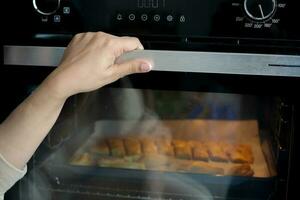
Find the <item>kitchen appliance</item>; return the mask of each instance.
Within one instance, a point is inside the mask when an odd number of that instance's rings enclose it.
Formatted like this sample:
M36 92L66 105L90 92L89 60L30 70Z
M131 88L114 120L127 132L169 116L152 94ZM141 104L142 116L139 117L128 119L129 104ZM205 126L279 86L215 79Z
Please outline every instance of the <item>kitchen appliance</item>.
M57 122L30 162L28 175L8 194L15 199L237 199L241 200L258 199L290 199L293 191L296 163L296 137L299 102L297 88L299 84L300 70L299 42L300 32L297 24L299 2L291 0L206 0L199 1L141 0L119 1L115 0L24 0L16 5L12 2L6 2L6 16L3 52L4 68L11 76L22 70L26 84L18 85L29 91L43 79L59 62L66 46L75 33L90 31L103 31L118 35L138 36L147 50L131 52L120 57L117 62L122 62L132 58L148 58L154 62L154 71L147 74L132 75L97 91L72 97L67 102ZM33 78L27 79L28 73Z

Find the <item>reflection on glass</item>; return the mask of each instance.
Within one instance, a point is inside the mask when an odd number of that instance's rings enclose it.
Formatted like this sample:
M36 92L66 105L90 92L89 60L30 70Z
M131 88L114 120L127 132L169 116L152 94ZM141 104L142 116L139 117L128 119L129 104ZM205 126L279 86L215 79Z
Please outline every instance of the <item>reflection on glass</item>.
M135 89L117 89L107 88L84 96L75 108L76 118L74 134L66 134L64 128L58 129L69 137L60 148L38 164L34 174L43 177L47 174L47 183L54 190L61 187L62 183L69 189L68 185L72 185L80 192L87 191L92 195L103 195L116 190L119 195L151 196L155 199L166 199L174 196L184 199L212 199L216 196L221 197L247 195L266 197L271 193L272 185L272 177L276 177L271 152L268 145L263 145L268 138L263 132L270 132L269 119L263 118L270 110L272 98L264 98L247 95L177 91L140 90ZM271 180L266 182L257 184L264 192L257 191L252 193L248 191L242 195L239 190L248 184L252 185L254 180ZM38 186L47 184L43 183Z

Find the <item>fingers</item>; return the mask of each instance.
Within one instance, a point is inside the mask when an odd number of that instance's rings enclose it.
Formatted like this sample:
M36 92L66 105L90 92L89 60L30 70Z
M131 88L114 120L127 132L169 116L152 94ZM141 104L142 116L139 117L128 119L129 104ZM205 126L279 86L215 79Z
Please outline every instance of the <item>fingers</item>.
M129 51L136 50L136 49L143 50L144 48L139 39L135 37L131 37L123 36L125 37L120 37L121 41L122 39L123 46L121 46L125 51Z
M74 36L69 44L69 46L74 43L76 43L82 40L82 38L87 34L85 33L79 33Z
M145 73L151 71L152 67L151 63L147 61L143 60L133 60L118 64L114 64L110 69L114 77L121 78L128 75L136 73Z
M114 57L116 58L122 55L122 54L126 52L131 51L138 49L143 50L144 48L138 38L124 36L126 37L119 37L105 33L101 32L94 32L96 33L90 32L86 32L88 33L80 33L75 35L71 43L77 43L80 41L85 41L86 44L93 44L101 49L103 49L103 47L106 47L108 51L109 52L113 53Z
M143 50L144 48L142 44L141 43L138 38L132 37L118 37L116 38L115 39L115 43L116 45L114 47L114 54L116 58L122 55L123 53L139 49L139 50Z

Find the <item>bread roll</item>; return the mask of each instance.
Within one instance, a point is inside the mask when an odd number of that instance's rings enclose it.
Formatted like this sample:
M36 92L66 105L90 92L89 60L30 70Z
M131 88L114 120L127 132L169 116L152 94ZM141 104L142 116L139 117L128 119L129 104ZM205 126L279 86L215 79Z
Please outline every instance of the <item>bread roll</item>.
M254 172L249 164L241 164L243 165L234 166L231 168L229 170L227 174L227 175L234 176L253 176L254 174Z
M157 147L153 139L151 138L142 138L141 140L140 138L143 154L146 155L157 154L158 150L157 152Z
M168 166L170 162L170 158L166 156L160 155L156 154L158 155L153 154L151 155L147 154L149 155L145 155L142 160L144 162L147 169L156 170L164 171L168 169Z
M93 166L95 163L92 157L89 153L82 153L84 154L79 154L75 155L73 159L72 159L70 163L73 165L86 166Z
M106 141L102 140L92 146L90 149L90 152L100 156L108 156L109 154L109 148L107 144L106 145Z
M193 159L196 160L207 161L209 160L209 156L207 147L204 143L197 141L190 141L189 143L192 149L192 151Z
M191 149L187 144L186 146L180 147L174 147L175 154L176 158L183 159L188 159L188 160L192 159L192 154Z
M172 145L175 147L186 147L188 145L187 141L178 139L174 139L173 141L172 139Z
M117 168L133 169L137 169L141 170L145 169L145 167L144 163L140 162L129 162L121 158L103 158L98 160L98 166L102 167Z
M241 144L233 144L235 145L230 145L228 146L226 151L229 156L230 160L235 163L250 163L250 164L254 162L254 159L251 147L249 146L251 145Z
M124 138L124 143L127 155L130 156L132 156L141 155L142 151L141 149L141 145L138 139L130 138L126 138L125 140Z
M159 153L163 155L169 156L173 156L175 155L173 146L172 145L170 140L164 139L158 139L156 142L158 150Z
M192 161L188 160L177 159L173 159L169 161L169 167L170 171L181 171L185 172L189 171L192 165Z
M191 148L188 142L184 140L174 139L172 142L173 147L174 145L174 150L176 158L183 159L192 159L192 153Z
M208 150L209 156L212 161L223 162L227 162L228 160L229 159L227 154L226 153L225 149L224 149L226 145L224 143L218 142L209 142L208 145Z
M197 161L193 161L191 167L190 166L189 171L193 172L206 174L219 175L224 175L224 169L219 167L214 166L206 162Z
M124 157L126 153L125 150L123 142L123 140L119 138L109 138L111 139L107 139L107 142L109 146L110 150L111 156L118 157Z

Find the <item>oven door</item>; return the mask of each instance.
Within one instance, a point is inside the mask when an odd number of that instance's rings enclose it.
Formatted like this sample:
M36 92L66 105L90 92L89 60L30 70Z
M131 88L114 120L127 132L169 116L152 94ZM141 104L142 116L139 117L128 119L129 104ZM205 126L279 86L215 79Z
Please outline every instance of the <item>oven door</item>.
M19 185L19 199L176 199L232 199L249 200L286 199L289 176L289 165L294 134L294 107L296 103L295 93L285 89L299 84L300 70L299 66L300 60L298 56L224 53L165 51L137 51L121 57L118 62L133 58L149 58L155 66L153 71L147 74L137 74L126 77L110 85L96 91L71 97L68 101L55 125L30 162L29 172ZM38 66L57 66L65 48L49 47L28 47L6 46L4 50L4 61L5 65Z

